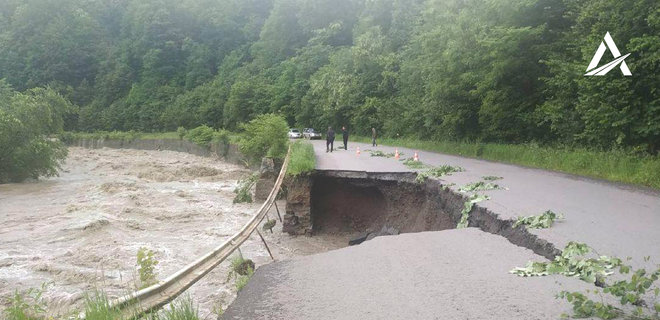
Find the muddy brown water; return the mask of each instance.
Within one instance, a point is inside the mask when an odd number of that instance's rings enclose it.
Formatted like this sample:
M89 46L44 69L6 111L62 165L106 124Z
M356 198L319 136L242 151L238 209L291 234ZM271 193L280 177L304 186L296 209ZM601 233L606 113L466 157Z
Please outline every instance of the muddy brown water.
M165 278L221 243L241 228L261 204L233 204L233 191L239 179L249 173L247 169L215 159L178 152L117 149L95 149L69 148L69 156L58 177L33 182L0 185L0 310L15 290L21 291L51 283L44 295L51 314L60 314L79 307L85 294L101 288L114 298L135 288L136 254L140 246L155 250L158 263L156 270L160 279ZM187 291L198 305L202 318L214 319L213 310L218 305L225 306L235 298L234 279L228 279L230 261L226 261ZM279 220L274 233L263 233L277 260L327 251L345 246L347 238L323 234L313 237L292 237L280 232ZM242 246L242 254L260 266L271 261L259 238L255 235ZM271 218L276 216L274 207L269 214Z

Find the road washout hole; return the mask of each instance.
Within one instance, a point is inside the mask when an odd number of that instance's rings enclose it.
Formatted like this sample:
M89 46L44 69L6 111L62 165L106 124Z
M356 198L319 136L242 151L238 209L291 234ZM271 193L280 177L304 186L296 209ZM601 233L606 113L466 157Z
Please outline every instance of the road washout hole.
M376 173L349 171L316 171L311 177L311 218L314 234L346 234L352 238L386 229L395 229L403 233L446 230L455 228L461 217L461 212L467 199L465 195L454 191L442 184L442 180L428 179L422 183L415 182L416 174L411 172L401 173ZM530 249L536 253L552 260L560 251L552 244L527 231L524 227L513 227L514 221L501 219L497 214L476 204L469 215L469 226L478 228L482 231L503 236L513 244Z

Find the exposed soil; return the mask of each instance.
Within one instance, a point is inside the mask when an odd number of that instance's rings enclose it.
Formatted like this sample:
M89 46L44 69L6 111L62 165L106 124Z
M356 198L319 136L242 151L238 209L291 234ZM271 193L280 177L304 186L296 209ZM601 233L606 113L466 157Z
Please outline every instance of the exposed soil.
M414 182L415 175L411 173L372 173L348 171L317 171L313 177L311 218L313 228L318 235L333 235L346 234L357 236L363 233L373 233L385 228L394 228L403 233L454 229L461 217L461 212L467 199L465 195L447 188L439 179L429 179L423 183ZM488 209L475 205L469 215L469 226L479 228L483 231L503 236L513 244L527 248L549 259L560 253L552 244L531 233L524 227L513 228L513 221L502 218Z
M174 151L148 151L117 149L95 149L70 148L70 153L59 177L35 182L0 185L0 305L5 304L15 289L20 291L41 286L45 282L53 283L44 295L53 313L79 307L84 293L96 288L105 290L111 296L118 296L134 288L136 276L136 254L140 246L155 250L159 279L168 276L221 243L244 225L261 204L232 204L238 179L250 173L246 169L214 159ZM331 250L345 246L345 240L331 235L296 238L280 233L279 220L274 233L263 233L277 260ZM202 317L213 318L210 311L218 304L227 305L235 296L233 280L227 278L230 261L226 261L188 291L199 305ZM256 234L242 246L243 255L260 265L271 261ZM273 207L270 218L277 217Z
M424 185L406 181L408 174L404 174L394 180L382 179L363 179L332 177L321 175L315 177L312 192L312 201L313 207L312 214L313 224L318 233L357 232L380 230L383 226L396 228L402 232L414 232L450 229L455 228L456 224L449 213L439 204L439 198L430 195Z

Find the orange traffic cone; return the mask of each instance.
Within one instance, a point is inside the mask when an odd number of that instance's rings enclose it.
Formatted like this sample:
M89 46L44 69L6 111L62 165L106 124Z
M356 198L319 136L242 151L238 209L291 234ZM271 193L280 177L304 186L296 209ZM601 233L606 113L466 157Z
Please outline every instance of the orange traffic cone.
M358 155L359 156L361 152L360 153L360 149L358 146L356 150L356 155Z
M415 161L419 161L418 153L416 152L415 151L413 160Z
M397 160L399 160L400 156L398 151L398 147L396 150L395 148L395 154L394 158Z

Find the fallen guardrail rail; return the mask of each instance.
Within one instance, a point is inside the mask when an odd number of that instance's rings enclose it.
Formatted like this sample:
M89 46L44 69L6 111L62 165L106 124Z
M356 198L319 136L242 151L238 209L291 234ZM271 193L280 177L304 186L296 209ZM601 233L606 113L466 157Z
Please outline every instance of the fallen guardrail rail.
M122 316L129 319L138 317L146 313L156 310L170 302L222 262L245 242L255 230L275 201L287 170L290 157L291 149L290 146L275 184L266 200L257 212L241 230L213 250L157 284L151 286L119 298L110 302L110 308L121 310ZM81 313L80 318L85 320L85 315Z

